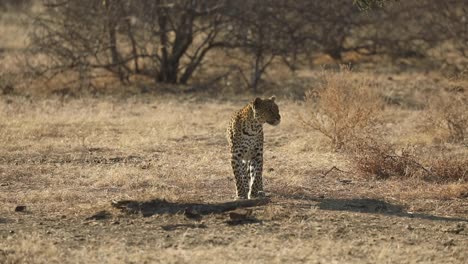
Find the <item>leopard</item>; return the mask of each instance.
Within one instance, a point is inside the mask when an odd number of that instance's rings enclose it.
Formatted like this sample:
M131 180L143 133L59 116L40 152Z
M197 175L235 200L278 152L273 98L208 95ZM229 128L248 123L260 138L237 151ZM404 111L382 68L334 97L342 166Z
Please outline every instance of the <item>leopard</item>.
M266 123L273 126L279 125L281 121L281 116L279 112L279 108L275 101L276 97L272 95L270 98L264 99L257 97L241 109L233 114L227 129L227 136L231 157L231 165L235 179L236 195L235 199L239 200L246 199L262 198L266 196L263 187L263 181L262 177L263 171L263 156L264 138L263 125Z

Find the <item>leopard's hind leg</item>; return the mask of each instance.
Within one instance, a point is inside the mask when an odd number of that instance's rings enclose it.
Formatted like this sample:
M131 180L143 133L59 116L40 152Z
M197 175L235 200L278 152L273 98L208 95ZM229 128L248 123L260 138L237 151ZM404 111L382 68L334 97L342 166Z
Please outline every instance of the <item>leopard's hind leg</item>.
M236 183L236 199L247 199L248 197L249 188L248 171L247 163L241 159L241 158L236 155L233 155L231 159L231 163Z

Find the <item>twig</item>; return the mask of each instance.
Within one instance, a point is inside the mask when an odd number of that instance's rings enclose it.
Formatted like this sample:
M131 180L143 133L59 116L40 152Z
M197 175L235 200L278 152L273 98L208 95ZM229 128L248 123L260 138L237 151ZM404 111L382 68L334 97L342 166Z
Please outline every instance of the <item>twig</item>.
M386 155L386 157L391 159L395 161L398 161L395 159L401 159L407 162L409 162L418 167L424 171L429 175L431 176L435 176L433 172L428 169L420 163L415 160L408 157L397 155Z
M344 171L340 169L335 166L333 166L333 167L324 173L323 172L323 176L326 176L327 175L334 170L336 170L340 172L346 173L350 173L345 171Z

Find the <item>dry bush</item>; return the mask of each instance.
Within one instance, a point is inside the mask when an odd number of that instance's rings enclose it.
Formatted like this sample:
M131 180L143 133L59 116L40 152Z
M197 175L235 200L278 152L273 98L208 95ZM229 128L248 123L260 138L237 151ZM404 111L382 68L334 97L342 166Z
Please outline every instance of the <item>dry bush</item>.
M432 153L432 156L439 155L433 158L425 158L416 156L410 148L405 148L399 151L395 146L388 143L382 139L372 139L372 137L358 139L354 141L352 147L354 160L358 169L368 175L382 179L386 179L391 177L410 178L419 178L426 181L442 183L447 182L468 182L468 161L467 157L463 155L459 156L447 155L443 153Z
M439 197L445 199L450 199L454 197L457 198L468 198L468 184L466 183L458 184L460 183L456 183L454 184L449 184L444 186L442 190L439 191Z
M31 5L34 2L31 0L2 0L4 1L0 1L0 11L18 11L23 9Z
M325 71L321 73L319 88L310 90L306 94L306 106L309 112L306 116L302 117L303 124L321 133L330 139L335 150L340 149L355 136L362 133L369 128L371 124L375 122L382 108L382 104L380 96L372 88L370 84L370 79L363 75L358 79L353 79L351 71L348 67L341 67L341 70L337 72Z
M427 116L429 126L427 127L429 131L438 132L439 136L448 141L458 143L468 140L468 97L459 92L453 93L443 92L436 97L432 99Z
M425 163L429 164L431 173L430 175L427 175L427 179L437 182L456 181L464 182L468 182L468 157L464 156L460 156L456 157L443 155L429 160Z
M408 177L412 176L421 168L409 150L402 150L401 153L397 153L396 149L391 145L381 140L372 139L366 138L368 139L358 139L354 141L351 148L356 165L360 171L378 178L381 179L386 179L393 176Z

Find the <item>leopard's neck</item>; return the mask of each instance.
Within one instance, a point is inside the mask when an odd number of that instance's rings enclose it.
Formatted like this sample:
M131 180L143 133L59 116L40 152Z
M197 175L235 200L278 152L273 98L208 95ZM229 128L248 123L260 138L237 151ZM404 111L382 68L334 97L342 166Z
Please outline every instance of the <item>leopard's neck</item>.
M255 118L253 110L251 104L249 104L241 110L242 119L244 124L243 125L243 133L250 136L254 136L263 133L263 124L261 123Z

